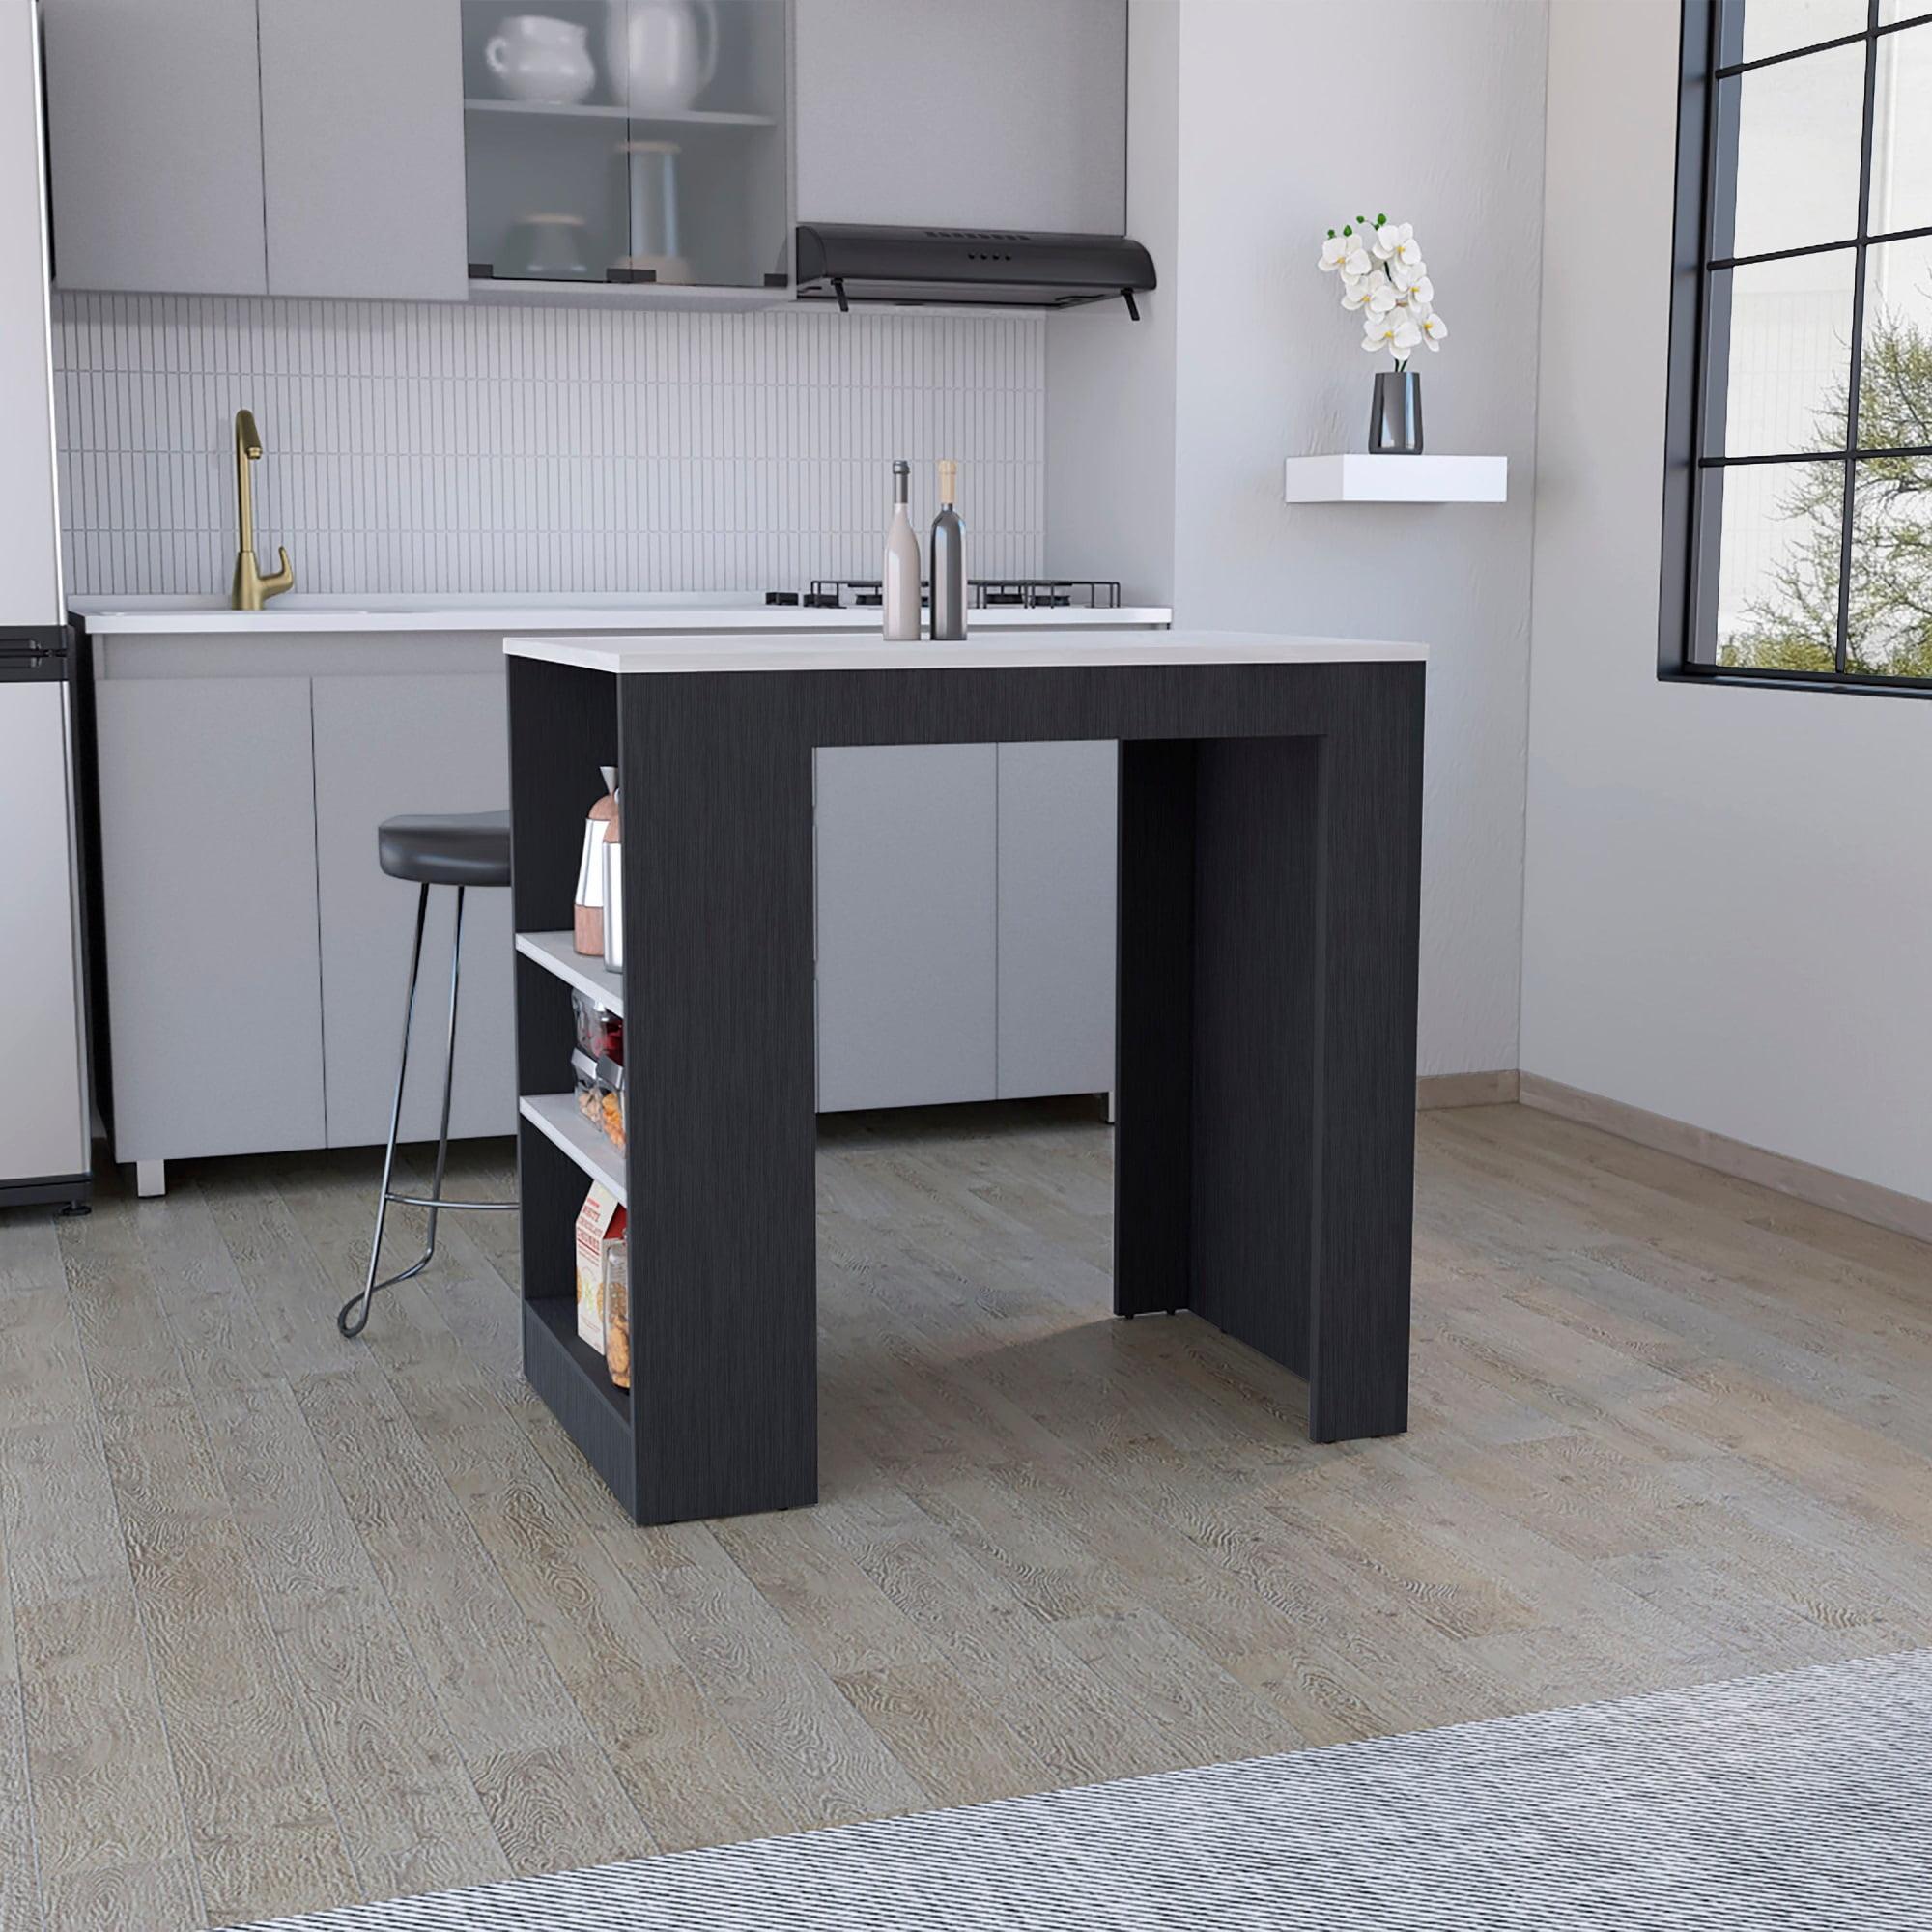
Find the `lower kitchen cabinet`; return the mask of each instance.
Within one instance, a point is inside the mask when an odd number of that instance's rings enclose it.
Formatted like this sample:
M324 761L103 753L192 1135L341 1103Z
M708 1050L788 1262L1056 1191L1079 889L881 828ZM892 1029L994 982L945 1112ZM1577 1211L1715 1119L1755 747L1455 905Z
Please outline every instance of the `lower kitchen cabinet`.
M114 1156L141 1162L380 1143L388 1130L417 888L380 872L375 829L392 813L500 810L508 796L505 683L497 649L478 639L475 653L432 673L332 669L327 643L304 675L105 675L97 686ZM818 1106L825 1112L1105 1091L1113 1084L1116 747L1087 743L836 748L818 753L815 771ZM463 1137L512 1132L515 1119L513 962L509 894L477 890L467 898L452 1132ZM438 1126L453 893L433 894L403 1122L405 1139L430 1140ZM599 790L594 768L581 775L586 810Z
M377 826L395 813L501 810L508 799L505 678L496 670L479 674L317 676L313 681L315 823L327 1146L366 1145L385 1139L393 1098L409 957L419 888L382 873L377 864ZM460 1136L511 1133L515 1126L513 953L509 893L479 889L467 894L451 1133ZM432 1140L438 1128L447 1013L453 891L433 889L402 1123L406 1140ZM596 773L589 771L586 802L596 794Z
M1115 742L1010 742L998 747L998 1095L1007 1098L1106 1092L1114 1087L1117 838L1119 752Z
M128 1161L317 1148L325 1135L323 1021L317 920L309 679L292 677L192 677L104 681L96 692L115 1157Z
M989 745L828 748L815 755L818 1107L831 1111L992 1098L997 1085L997 747Z
M816 755L818 1106L824 1111L1106 1092L1114 1085L1117 748L1112 742L825 749Z

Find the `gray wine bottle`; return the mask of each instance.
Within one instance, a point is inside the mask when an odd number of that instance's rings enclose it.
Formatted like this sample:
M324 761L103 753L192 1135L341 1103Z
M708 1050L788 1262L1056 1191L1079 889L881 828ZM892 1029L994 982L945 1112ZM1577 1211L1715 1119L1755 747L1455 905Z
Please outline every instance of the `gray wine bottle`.
M936 640L958 640L967 638L964 526L954 506L958 463L948 458L938 463L940 509L931 526L929 554L931 592L931 638Z

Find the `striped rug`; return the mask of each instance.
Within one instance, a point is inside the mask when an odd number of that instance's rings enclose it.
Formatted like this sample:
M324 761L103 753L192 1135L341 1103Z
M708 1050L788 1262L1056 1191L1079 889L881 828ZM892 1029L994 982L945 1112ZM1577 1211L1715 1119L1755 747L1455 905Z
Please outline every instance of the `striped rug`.
M272 1921L272 1932L1151 1932L1318 1927L1322 1932L1691 1928L1925 1928L1932 1923L1932 1650L1028 1797Z

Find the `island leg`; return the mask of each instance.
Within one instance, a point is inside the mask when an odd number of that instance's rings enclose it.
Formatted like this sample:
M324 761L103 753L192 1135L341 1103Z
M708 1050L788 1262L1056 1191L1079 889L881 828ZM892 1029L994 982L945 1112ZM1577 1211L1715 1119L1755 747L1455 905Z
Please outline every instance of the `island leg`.
M1318 970L1321 1054L1315 1130L1319 1163L1310 1340L1310 1433L1318 1442L1401 1433L1407 1426L1414 1179L1424 672L1421 664L1397 664L1365 671L1345 725L1323 739L1322 867L1319 890L1321 946Z
M1119 1116L1116 1175L1116 1310L1124 1315L1182 1305L1308 1379L1310 1436L1326 1441L1397 1433L1406 1427L1421 793L1421 668L1396 665L1359 674L1342 721L1327 735L1123 744L1121 791Z
M807 1505L817 1500L811 763L810 744L786 731L778 710L725 687L760 680L634 677L619 679L629 1113L629 1269L634 1317L634 1413L639 1458L638 1520L663 1522Z
M1196 745L1191 741L1125 741L1120 747L1117 907L1117 1064L1115 1096L1114 1312L1123 1317L1187 1307L1192 1297L1193 875L1195 840Z

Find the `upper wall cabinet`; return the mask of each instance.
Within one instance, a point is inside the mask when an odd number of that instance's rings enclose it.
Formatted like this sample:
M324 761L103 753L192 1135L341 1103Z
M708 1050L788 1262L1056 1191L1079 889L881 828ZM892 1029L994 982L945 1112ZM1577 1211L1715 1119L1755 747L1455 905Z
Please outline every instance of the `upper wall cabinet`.
M258 0L268 287L275 295L463 299L467 293L463 129L459 71L461 38L460 0Z
M258 294L268 291L262 198L262 126L255 0L45 0L43 12L55 277L65 286L122 291Z
M464 0L462 63L470 273L497 281L617 283L743 290L790 285L788 8L780 0L552 0L539 16L519 0Z
M985 227L1120 234L1125 219L1126 0L796 0L798 213L801 221Z
M460 0L44 0L55 279L70 288L243 295L311 295L462 298L466 292Z

